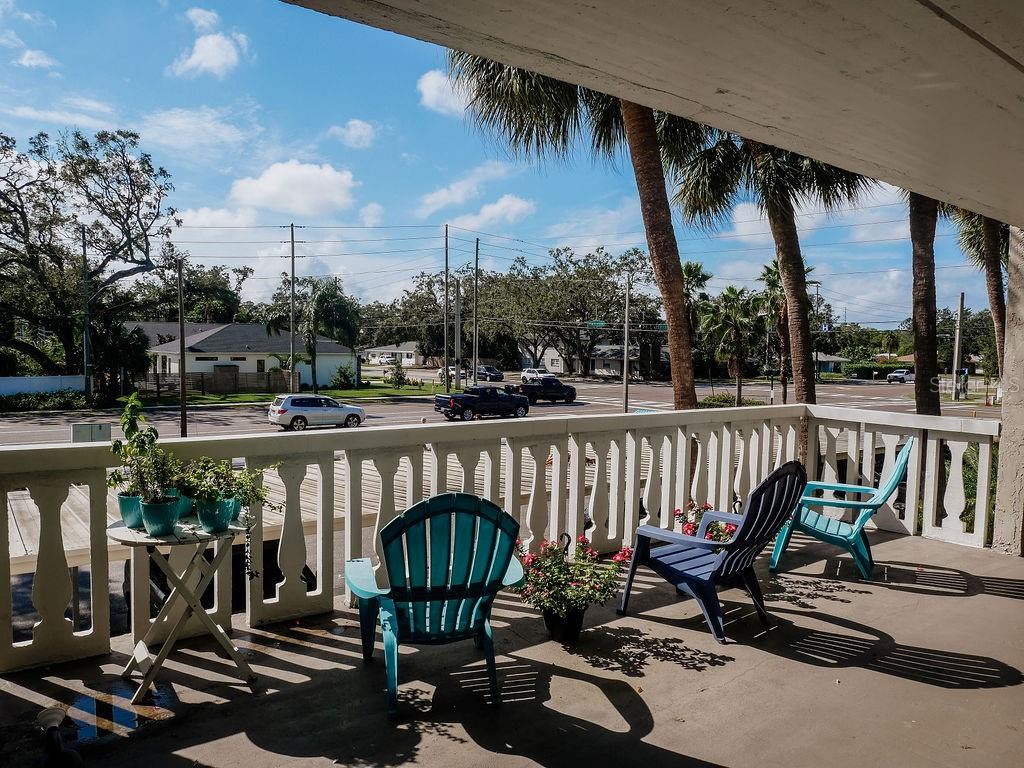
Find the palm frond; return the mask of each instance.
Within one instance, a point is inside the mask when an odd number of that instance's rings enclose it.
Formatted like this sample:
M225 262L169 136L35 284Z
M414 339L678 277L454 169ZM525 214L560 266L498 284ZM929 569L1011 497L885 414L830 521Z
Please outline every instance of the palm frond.
M708 228L715 228L728 219L736 203L743 177L743 158L738 145L729 134L720 134L709 146L695 153L681 165L669 166L676 188L673 200L681 209L685 219Z

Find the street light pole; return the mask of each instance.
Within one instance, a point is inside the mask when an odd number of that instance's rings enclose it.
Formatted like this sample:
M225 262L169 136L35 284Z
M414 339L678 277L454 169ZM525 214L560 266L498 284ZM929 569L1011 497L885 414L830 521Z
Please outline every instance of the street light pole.
M479 275L479 250L480 240L476 237L475 254L473 296L473 381L474 385L478 385L479 349L478 324L478 297Z
M179 382L180 408L180 433L182 437L187 437L187 409L186 386L186 352L185 327L183 272L183 258L179 256L177 260L177 279L179 314Z
M631 279L631 275L627 272L626 277L624 315L623 359L622 397L623 403L623 412L628 414L629 388L629 334Z
M961 333L965 294L960 292L955 328L954 344L952 368L953 400L960 401L959 373L961 362L961 346L962 342Z
M443 377L445 389L447 393L451 392L449 369L449 249L449 228L446 223L444 231L444 260L445 266L444 270L443 309L444 317L443 324L444 328L443 337L444 354L443 357Z
M86 237L86 227L83 223L80 230L81 236L82 271L84 307L83 348L83 359L84 391L87 396L91 393L90 368L90 346L91 302Z
M296 366L295 335L295 240L294 223L290 223L290 295L289 318L289 348L290 388L293 392L298 390L295 379Z

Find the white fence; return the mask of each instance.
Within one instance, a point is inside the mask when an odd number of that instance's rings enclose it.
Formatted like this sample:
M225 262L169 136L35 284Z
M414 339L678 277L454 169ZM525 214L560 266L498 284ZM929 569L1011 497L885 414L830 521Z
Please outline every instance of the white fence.
M34 376L12 377L0 377L0 396L28 393L46 393L66 389L85 391L85 377L81 375L73 375L71 376Z
M979 547L986 541L991 490L987 479L998 422L908 415L817 406L790 405L766 407L372 428L353 430L166 440L165 445L183 458L207 456L244 460L250 466L265 467L264 481L282 510L254 508L252 567L259 575L248 583L246 622L251 626L330 611L339 590L341 561L368 555L380 560L378 531L408 505L429 495L450 490L472 491L495 500L521 521L521 539L532 549L564 532L575 538L592 521L588 536L605 552L632 542L642 501L654 525L674 528L673 510L692 498L726 510L779 464L796 456L801 417L809 419L809 475L870 484L891 466L901 441L916 437L903 505L891 505L876 518L877 527ZM108 556L125 557L106 542L104 527L118 516L115 500L104 484L104 472L113 460L107 445L97 444L0 448L0 551L11 551L11 531L33 527L10 524L17 504L38 533L21 555L0 560L0 671L104 653L110 650ZM28 641L13 641L11 575L34 573L31 602L39 617ZM95 577L88 592L93 626L79 632L67 616L73 595L69 567L87 566ZM148 628L149 560L141 556L132 562L132 633L139 639ZM230 557L215 578L215 616L227 626L231 623ZM283 577L264 598L263 541L277 541L277 560ZM307 565L316 575L316 589L309 590L300 575ZM75 534L85 542L78 550L65 544ZM364 533L372 532L373 549L364 553ZM334 553L335 532L341 532L342 552ZM81 520L72 515L73 499L82 511ZM307 561L307 541L312 538L314 556ZM969 483L971 461L978 481Z

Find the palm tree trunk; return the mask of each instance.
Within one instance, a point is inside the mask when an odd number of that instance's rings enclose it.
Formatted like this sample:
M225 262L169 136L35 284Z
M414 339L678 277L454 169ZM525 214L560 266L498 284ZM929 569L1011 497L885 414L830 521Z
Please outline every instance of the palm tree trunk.
M938 213L938 204L936 200L911 192L909 196L909 223L912 246L913 285L912 290L913 307L912 312L915 364L915 397L917 414L941 415L940 401L937 383L938 370L936 328L936 300L934 242Z
M787 305L790 352L792 360L794 391L797 403L816 403L815 383L805 267L800 248L793 207L788 201L768 207L768 218L776 248L777 263Z
M683 274L665 184L665 178L653 112L650 108L620 99L625 132L638 189L642 215L654 273L661 293L666 314L669 355L674 395L674 407L678 409L695 408L697 404L692 356L692 336L689 324L690 308L684 285Z
M778 333L780 344L780 382L782 398L782 404L787 404L788 400L788 382L787 367L790 357L789 330L788 326L789 318L787 309L784 307L781 314L780 323L778 327Z
M997 375L1001 375L1003 370L1006 312L1000 243L1001 235L999 222L984 216L982 222L983 232L983 254L986 280L991 314L994 326L997 356ZM989 367L986 360L986 373Z
M318 394L317 365L316 361L317 357L315 348L310 350L310 361L312 381L312 388L313 394Z

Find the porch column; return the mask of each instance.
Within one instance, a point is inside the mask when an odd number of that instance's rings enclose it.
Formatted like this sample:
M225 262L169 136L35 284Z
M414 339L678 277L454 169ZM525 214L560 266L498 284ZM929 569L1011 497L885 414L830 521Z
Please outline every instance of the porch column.
M1024 368L1024 230L1010 226L1007 272L1006 339L1001 381L1003 391L1002 412L1002 427L999 450L996 508L993 533L993 548L1019 556L1024 554L1024 390L1021 379Z

